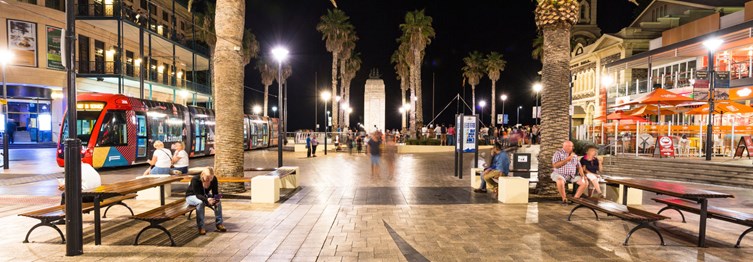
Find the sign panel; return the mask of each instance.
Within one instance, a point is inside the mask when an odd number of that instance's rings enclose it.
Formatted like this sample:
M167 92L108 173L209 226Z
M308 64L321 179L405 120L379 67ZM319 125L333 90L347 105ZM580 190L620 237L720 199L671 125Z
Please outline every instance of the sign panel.
M62 29L60 28L50 26L46 26L47 38L47 67L51 69L64 70L61 53L62 52L61 43Z
M463 123L463 133L461 139L463 139L462 152L467 153L472 153L476 151L477 125L476 127L477 120L476 116L462 116Z
M536 107L532 107L532 118L537 119L535 118L540 118L541 114L541 107L539 106L534 106Z
M742 158L745 151L747 151L747 156L749 159L751 155L751 151L753 151L753 139L749 136L742 136L736 148L733 158L739 157Z
M656 141L655 146L654 155L658 155L660 158L663 157L675 157L675 149L674 147L672 138L668 136L660 136Z
M501 124L506 125L509 123L509 115L507 114L497 114L497 124Z
M715 88L729 88L730 86L730 72L728 71L715 71L714 76L714 84Z
M37 67L37 23L7 19L7 30L8 48L10 52L14 54L13 64L21 66Z

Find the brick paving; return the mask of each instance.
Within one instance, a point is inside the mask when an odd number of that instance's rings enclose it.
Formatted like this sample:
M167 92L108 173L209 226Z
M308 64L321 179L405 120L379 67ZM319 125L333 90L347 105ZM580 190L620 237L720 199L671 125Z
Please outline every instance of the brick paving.
M225 199L222 204L228 233L214 233L211 212L207 212L208 235L197 235L194 221L181 218L163 224L175 237L178 247L170 247L168 239L157 231L146 231L139 246L132 246L136 233L148 223L128 219L126 210L118 205L112 208L103 223L103 246L93 246L93 214L84 214L84 256L67 258L56 232L48 228L40 228L31 235L32 243L21 243L28 229L38 221L16 215L21 212L56 204L59 199L55 179L0 187L0 228L4 236L0 241L0 261L154 261L159 259L170 261L503 261L744 261L753 256L753 236L748 236L740 249L731 247L745 227L709 219L708 248L695 248L698 215L688 214L688 223L681 223L675 213L667 212L673 220L658 223L668 245L662 248L653 232L640 230L636 233L627 247L621 244L632 223L605 216L596 222L588 210L578 210L570 223L565 219L572 206L564 207L552 202L521 204L499 204L484 195L470 192L467 173L463 181L452 176L453 164L452 154L420 154L399 156L395 178L390 181L384 173L377 181L370 178L369 159L363 155L333 154L307 159L303 154L286 152L286 165L301 166L300 180L302 187L286 196L283 202L275 204L251 204L245 199ZM753 213L753 194L747 189L719 187L715 189L736 194L736 200L712 203ZM255 151L246 153L246 167L264 167L276 164L276 152ZM104 183L129 179L142 173L145 167L101 171ZM138 213L158 206L158 201L128 200L128 204ZM651 203L646 192L643 208L656 212L661 206ZM192 159L192 166L211 164L212 158ZM185 186L174 185L172 199L179 199Z

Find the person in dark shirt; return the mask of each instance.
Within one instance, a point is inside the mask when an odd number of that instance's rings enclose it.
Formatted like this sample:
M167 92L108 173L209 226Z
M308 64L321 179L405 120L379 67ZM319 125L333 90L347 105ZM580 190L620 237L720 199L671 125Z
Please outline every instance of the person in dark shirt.
M380 165L381 151L380 147L381 145L381 137L378 132L374 132L371 136L367 144L367 152L370 156L371 162L371 175L373 180L378 177L380 173L379 166Z
M198 229L200 235L205 235L206 231L204 228L204 208L208 206L214 209L215 213L216 232L225 232L227 231L222 222L222 209L220 201L220 196L218 188L218 181L214 174L213 168L206 168L202 173L193 177L186 191L186 202L190 205L196 207L196 217Z
M587 179L593 188L589 191L589 195L592 196L595 190L598 196L602 196L602 194L599 182L601 178L601 164L596 156L598 152L597 148L593 146L588 146L586 150L586 155L580 159L580 165L583 174L586 174Z

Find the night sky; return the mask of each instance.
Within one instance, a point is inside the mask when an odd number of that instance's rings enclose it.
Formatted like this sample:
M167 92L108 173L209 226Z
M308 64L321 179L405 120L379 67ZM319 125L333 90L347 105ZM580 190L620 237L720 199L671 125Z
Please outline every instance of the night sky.
M422 70L424 118L427 123L432 119L432 74L435 78L434 108L437 115L457 94L463 94L461 69L463 59L470 51L477 50L485 53L496 51L503 54L508 63L497 84L497 96L503 93L509 95L504 112L510 115L510 123L516 123L515 108L522 104L520 123L532 123L531 108L536 102L530 86L539 79L540 62L531 58L531 43L536 35L533 12L535 4L529 0L444 1L392 0L367 1L357 0L338 0L338 7L349 15L359 37L356 49L360 53L364 64L351 85L352 126L363 119L363 89L371 69L379 69L386 84L386 128L400 128L400 85L389 58L398 45L396 39L402 34L398 27L404 20L405 12L424 8L427 15L432 16L436 37L427 48ZM317 115L321 126L323 119L323 105L318 97L319 90L331 89L331 56L315 27L321 17L331 5L328 0L251 0L247 1L246 26L251 28L256 35L261 47L261 55L268 56L271 49L278 44L286 46L290 50L293 73L288 81L289 131L300 129L313 129L315 121L315 100L319 99ZM603 0L598 3L598 23L604 33L613 33L628 25L638 9L627 1ZM253 61L246 68L246 110L250 113L251 106L263 104L263 94L255 90L264 90ZM491 81L485 76L476 88L476 99L489 102ZM451 123L456 108L453 103L435 122L440 123ZM489 105L484 110L484 121L489 124ZM277 95L277 82L270 87L270 94ZM466 100L470 104L470 86L466 86ZM270 107L277 104L277 97L270 97ZM501 113L502 104L497 100L497 114Z

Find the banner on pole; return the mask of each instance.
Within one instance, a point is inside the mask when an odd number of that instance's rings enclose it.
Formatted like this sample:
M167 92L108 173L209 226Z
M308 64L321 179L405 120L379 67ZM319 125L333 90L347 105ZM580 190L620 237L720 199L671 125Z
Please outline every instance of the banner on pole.
M477 124L477 117L472 115L470 116L461 116L462 120L462 128L463 128L461 137L462 141L462 147L461 149L463 153L472 153L476 151Z
M500 124L507 125L509 121L509 115L507 114L497 114L497 123Z

